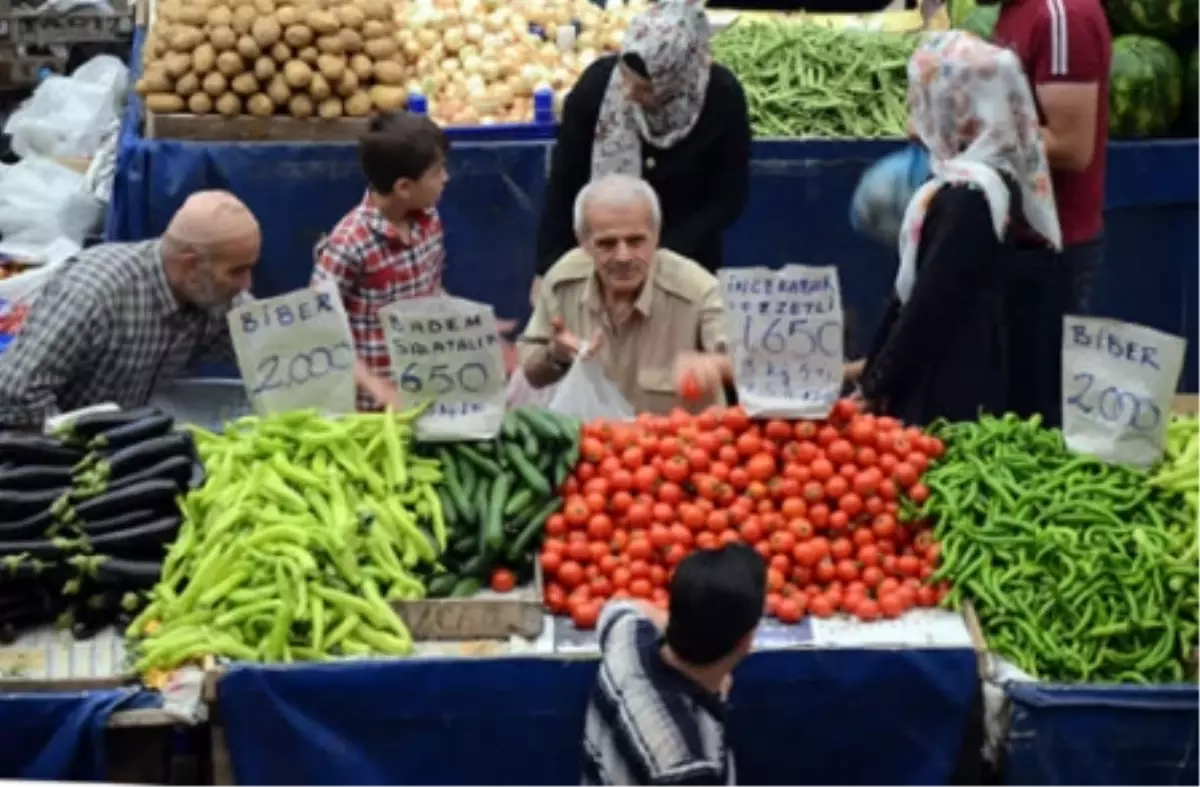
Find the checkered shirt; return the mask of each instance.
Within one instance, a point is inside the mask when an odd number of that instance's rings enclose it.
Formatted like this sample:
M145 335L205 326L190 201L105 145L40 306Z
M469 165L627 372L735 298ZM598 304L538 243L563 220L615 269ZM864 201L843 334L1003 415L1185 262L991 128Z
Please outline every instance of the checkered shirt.
M158 383L173 380L200 361L232 362L234 357L224 310L210 311L179 303L168 285L157 240L141 242L104 244L83 251L49 278L38 295L18 335L0 358L0 427L36 426L52 415L97 403L113 402L125 408L148 403Z
M317 244L312 284L336 284L347 313L358 356L375 375L391 380L390 359L379 314L380 309L399 300L436 294L441 291L445 258L443 226L436 209L429 209L413 219L410 242L403 241L392 223L375 207L368 194L359 205L344 217L329 235ZM357 403L360 410L378 410L375 400L359 390Z

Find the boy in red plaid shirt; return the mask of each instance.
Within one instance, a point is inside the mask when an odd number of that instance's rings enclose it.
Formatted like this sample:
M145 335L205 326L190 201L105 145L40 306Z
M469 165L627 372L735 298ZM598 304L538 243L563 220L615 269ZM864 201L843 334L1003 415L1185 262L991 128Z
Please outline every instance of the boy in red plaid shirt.
M313 285L336 286L345 305L356 347L355 378L359 388L357 404L360 410L377 410L387 406L400 407L398 391L390 379L390 360L378 311L396 300L441 294L445 257L443 225L435 207L449 178L445 167L450 145L442 129L426 116L405 111L375 116L359 142L359 159L369 187L361 202L340 221L331 233L317 244Z

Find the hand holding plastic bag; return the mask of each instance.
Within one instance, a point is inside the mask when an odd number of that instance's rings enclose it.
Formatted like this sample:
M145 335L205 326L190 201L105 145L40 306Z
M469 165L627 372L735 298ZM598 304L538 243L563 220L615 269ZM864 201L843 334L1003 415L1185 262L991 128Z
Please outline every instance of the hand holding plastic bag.
M635 416L633 408L613 383L607 378L601 361L588 353L589 344L585 342L579 347L579 354L570 369L559 383L553 397L545 409L584 421L598 419L621 420L632 420Z
M867 169L857 186L851 202L850 223L855 230L893 249L897 247L901 224L909 201L914 193L929 177L928 153L918 145L910 145L904 149L885 157Z

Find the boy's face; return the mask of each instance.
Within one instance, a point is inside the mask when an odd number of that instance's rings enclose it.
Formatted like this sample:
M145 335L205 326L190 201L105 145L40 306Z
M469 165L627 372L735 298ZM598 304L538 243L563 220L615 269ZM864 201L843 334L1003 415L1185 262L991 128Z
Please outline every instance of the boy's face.
M417 211L430 209L436 206L448 180L448 175L445 164L446 159L442 158L429 167L418 180L404 178L397 181L392 194L403 202L411 210Z

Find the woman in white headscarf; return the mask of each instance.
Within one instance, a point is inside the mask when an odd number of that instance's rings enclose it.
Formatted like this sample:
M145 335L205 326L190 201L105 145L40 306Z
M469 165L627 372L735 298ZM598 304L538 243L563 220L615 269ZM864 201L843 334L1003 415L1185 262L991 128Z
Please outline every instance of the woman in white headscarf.
M906 209L899 238L900 263L895 282L895 297L869 355L860 383L863 396L875 406L915 425L941 417L956 420L976 418L980 411L1001 412L1010 408L1010 351L1026 351L1013 346L1009 312L1011 274L1026 246L1061 247L1061 234L1033 99L1016 55L962 31L929 35L909 62L909 100L912 128L929 152L932 179L915 192Z
M663 211L660 246L690 258L714 272L722 263L721 233L740 216L747 196L751 133L744 92L732 72L712 60L709 48L710 28L702 3L695 0L660 0L630 22L621 54L599 58L585 70L565 100L538 232L536 274L541 277L555 261L576 246L572 209L576 195L590 179L613 172L643 177L656 189Z

